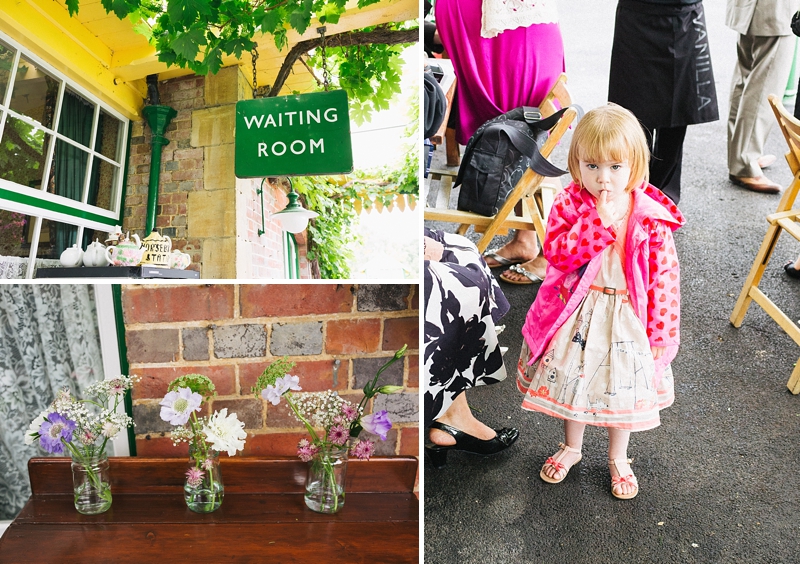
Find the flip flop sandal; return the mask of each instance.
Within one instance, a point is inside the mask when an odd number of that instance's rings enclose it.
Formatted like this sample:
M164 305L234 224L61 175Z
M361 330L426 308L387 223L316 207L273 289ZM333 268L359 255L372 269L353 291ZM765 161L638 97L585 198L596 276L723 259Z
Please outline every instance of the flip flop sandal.
M514 259L509 259L496 253L501 249L492 249L482 254L483 259L490 258L494 260L499 264L492 266L487 265L490 268L494 268L507 267L518 264L526 260Z
M505 276L504 272L498 277L505 282L518 285L527 285L542 282L543 280L535 274L525 269L518 264L514 264L507 269L528 278L526 281L521 281L512 279Z

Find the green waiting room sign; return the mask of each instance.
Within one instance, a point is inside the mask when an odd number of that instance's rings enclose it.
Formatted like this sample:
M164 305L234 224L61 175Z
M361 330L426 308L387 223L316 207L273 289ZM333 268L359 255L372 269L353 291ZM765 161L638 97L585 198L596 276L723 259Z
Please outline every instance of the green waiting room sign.
M336 174L353 172L353 165L348 104L346 92L342 90L239 101L236 106L235 159L235 176L242 178L297 175Z

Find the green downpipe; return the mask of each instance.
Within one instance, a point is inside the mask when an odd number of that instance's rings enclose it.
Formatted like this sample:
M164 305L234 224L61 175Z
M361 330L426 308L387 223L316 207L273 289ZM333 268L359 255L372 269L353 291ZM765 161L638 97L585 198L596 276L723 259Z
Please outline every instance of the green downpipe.
M111 285L115 317L118 349L119 353L121 374L129 375L129 367L125 334L125 328L121 292L121 286L118 284ZM131 456L137 456L134 427L128 427L127 430L130 453ZM133 417L131 390L126 390L124 398L124 404L125 410L128 416Z
M151 233L155 227L161 159L163 146L168 145L169 141L164 136L167 127L172 119L177 115L177 111L169 106L161 105L150 105L144 107L142 111L152 131L151 156L145 234Z

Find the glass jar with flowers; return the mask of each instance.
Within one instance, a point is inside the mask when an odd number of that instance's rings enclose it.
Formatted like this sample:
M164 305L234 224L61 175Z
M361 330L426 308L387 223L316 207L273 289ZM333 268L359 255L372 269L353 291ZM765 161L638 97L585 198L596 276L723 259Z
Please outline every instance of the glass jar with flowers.
M188 374L177 378L169 384L167 393L161 402L160 418L177 427L170 433L175 446L186 441L189 445L189 463L184 485L184 498L189 510L200 513L213 512L221 506L225 494L219 462L219 453L224 450L231 457L244 448L246 434L244 426L235 413L228 414L226 407L208 416L197 416L205 402L216 396L215 386L209 378L200 374Z
M345 500L345 478L348 458L350 454L366 461L374 454L375 443L368 439L357 439L362 430L376 434L384 441L392 425L385 410L363 415L369 400L379 394L390 394L401 390L402 386L376 385L381 373L405 354L406 346L402 346L392 358L379 369L375 377L364 386L362 400L356 405L339 396L336 391L312 392L293 394L302 390L299 377L287 374L296 364L284 358L275 361L266 368L252 389L255 395L277 406L283 397L296 419L303 424L309 433L311 440L303 439L299 442L297 453L300 459L309 464L304 497L307 507L319 513L335 513L343 508Z
M72 456L74 504L78 512L89 515L103 513L111 507L112 501L111 484L109 476L109 464L106 451L109 441L113 440L123 429L133 425L133 421L121 408L125 392L130 389L138 376L118 376L95 383L85 390L85 400L74 397L68 389L61 390L49 407L34 419L25 435L25 444L32 444L37 440L40 447L49 453Z

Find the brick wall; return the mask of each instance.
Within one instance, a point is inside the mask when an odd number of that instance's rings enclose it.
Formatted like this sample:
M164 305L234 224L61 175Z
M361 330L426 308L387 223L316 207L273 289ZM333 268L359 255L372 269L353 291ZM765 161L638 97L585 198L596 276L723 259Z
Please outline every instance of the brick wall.
M174 108L178 113L169 124L165 136L171 142L163 147L160 174L159 196L157 203L156 227L162 235L167 235L172 239L174 247L192 255L191 269L199 271L202 259L202 239L187 237L187 205L189 193L203 190L204 157L202 148L191 147L192 115L193 110L204 107L204 77L188 76L162 82L159 86L162 104ZM144 120L132 122L132 130L126 199L124 209L123 230L137 233L141 237L145 237L146 210L150 168L152 132Z
M170 426L159 418L160 403L172 378L189 373L202 373L214 381L218 394L209 408L234 410L245 424L248 436L243 456L295 456L297 441L307 435L302 426L292 417L283 401L277 407L253 396L249 389L270 361L285 355L297 365L292 372L300 377L304 391L334 390L357 403L361 398L363 384L404 344L408 345L408 354L382 374L381 383L405 386L400 394L377 396L367 412L386 408L394 425L385 442L377 441L377 455L418 455L419 421L418 331L419 287L415 285L346 285L322 284L274 285L156 285L123 286L123 306L130 373L142 376L132 392L137 452L141 456L187 457L187 445L174 446L168 434Z
M168 125L165 135L169 142L162 150L158 203L155 221L157 231L172 238L174 248L190 254L193 258L189 269L200 270L202 278L265 279L284 278L284 256L281 230L266 217L266 234L257 235L261 224L260 196L256 192L261 180L237 179L234 172L235 103L251 97L252 92L239 68L232 65L209 77L189 76L159 82L160 103L174 108L178 113ZM152 131L143 119L133 122L123 224L123 230L145 237L146 210L150 168ZM279 211L288 202L281 188L265 183L264 206L267 214ZM311 278L307 264L301 259L301 278ZM306 248L303 240L299 251L304 260Z

